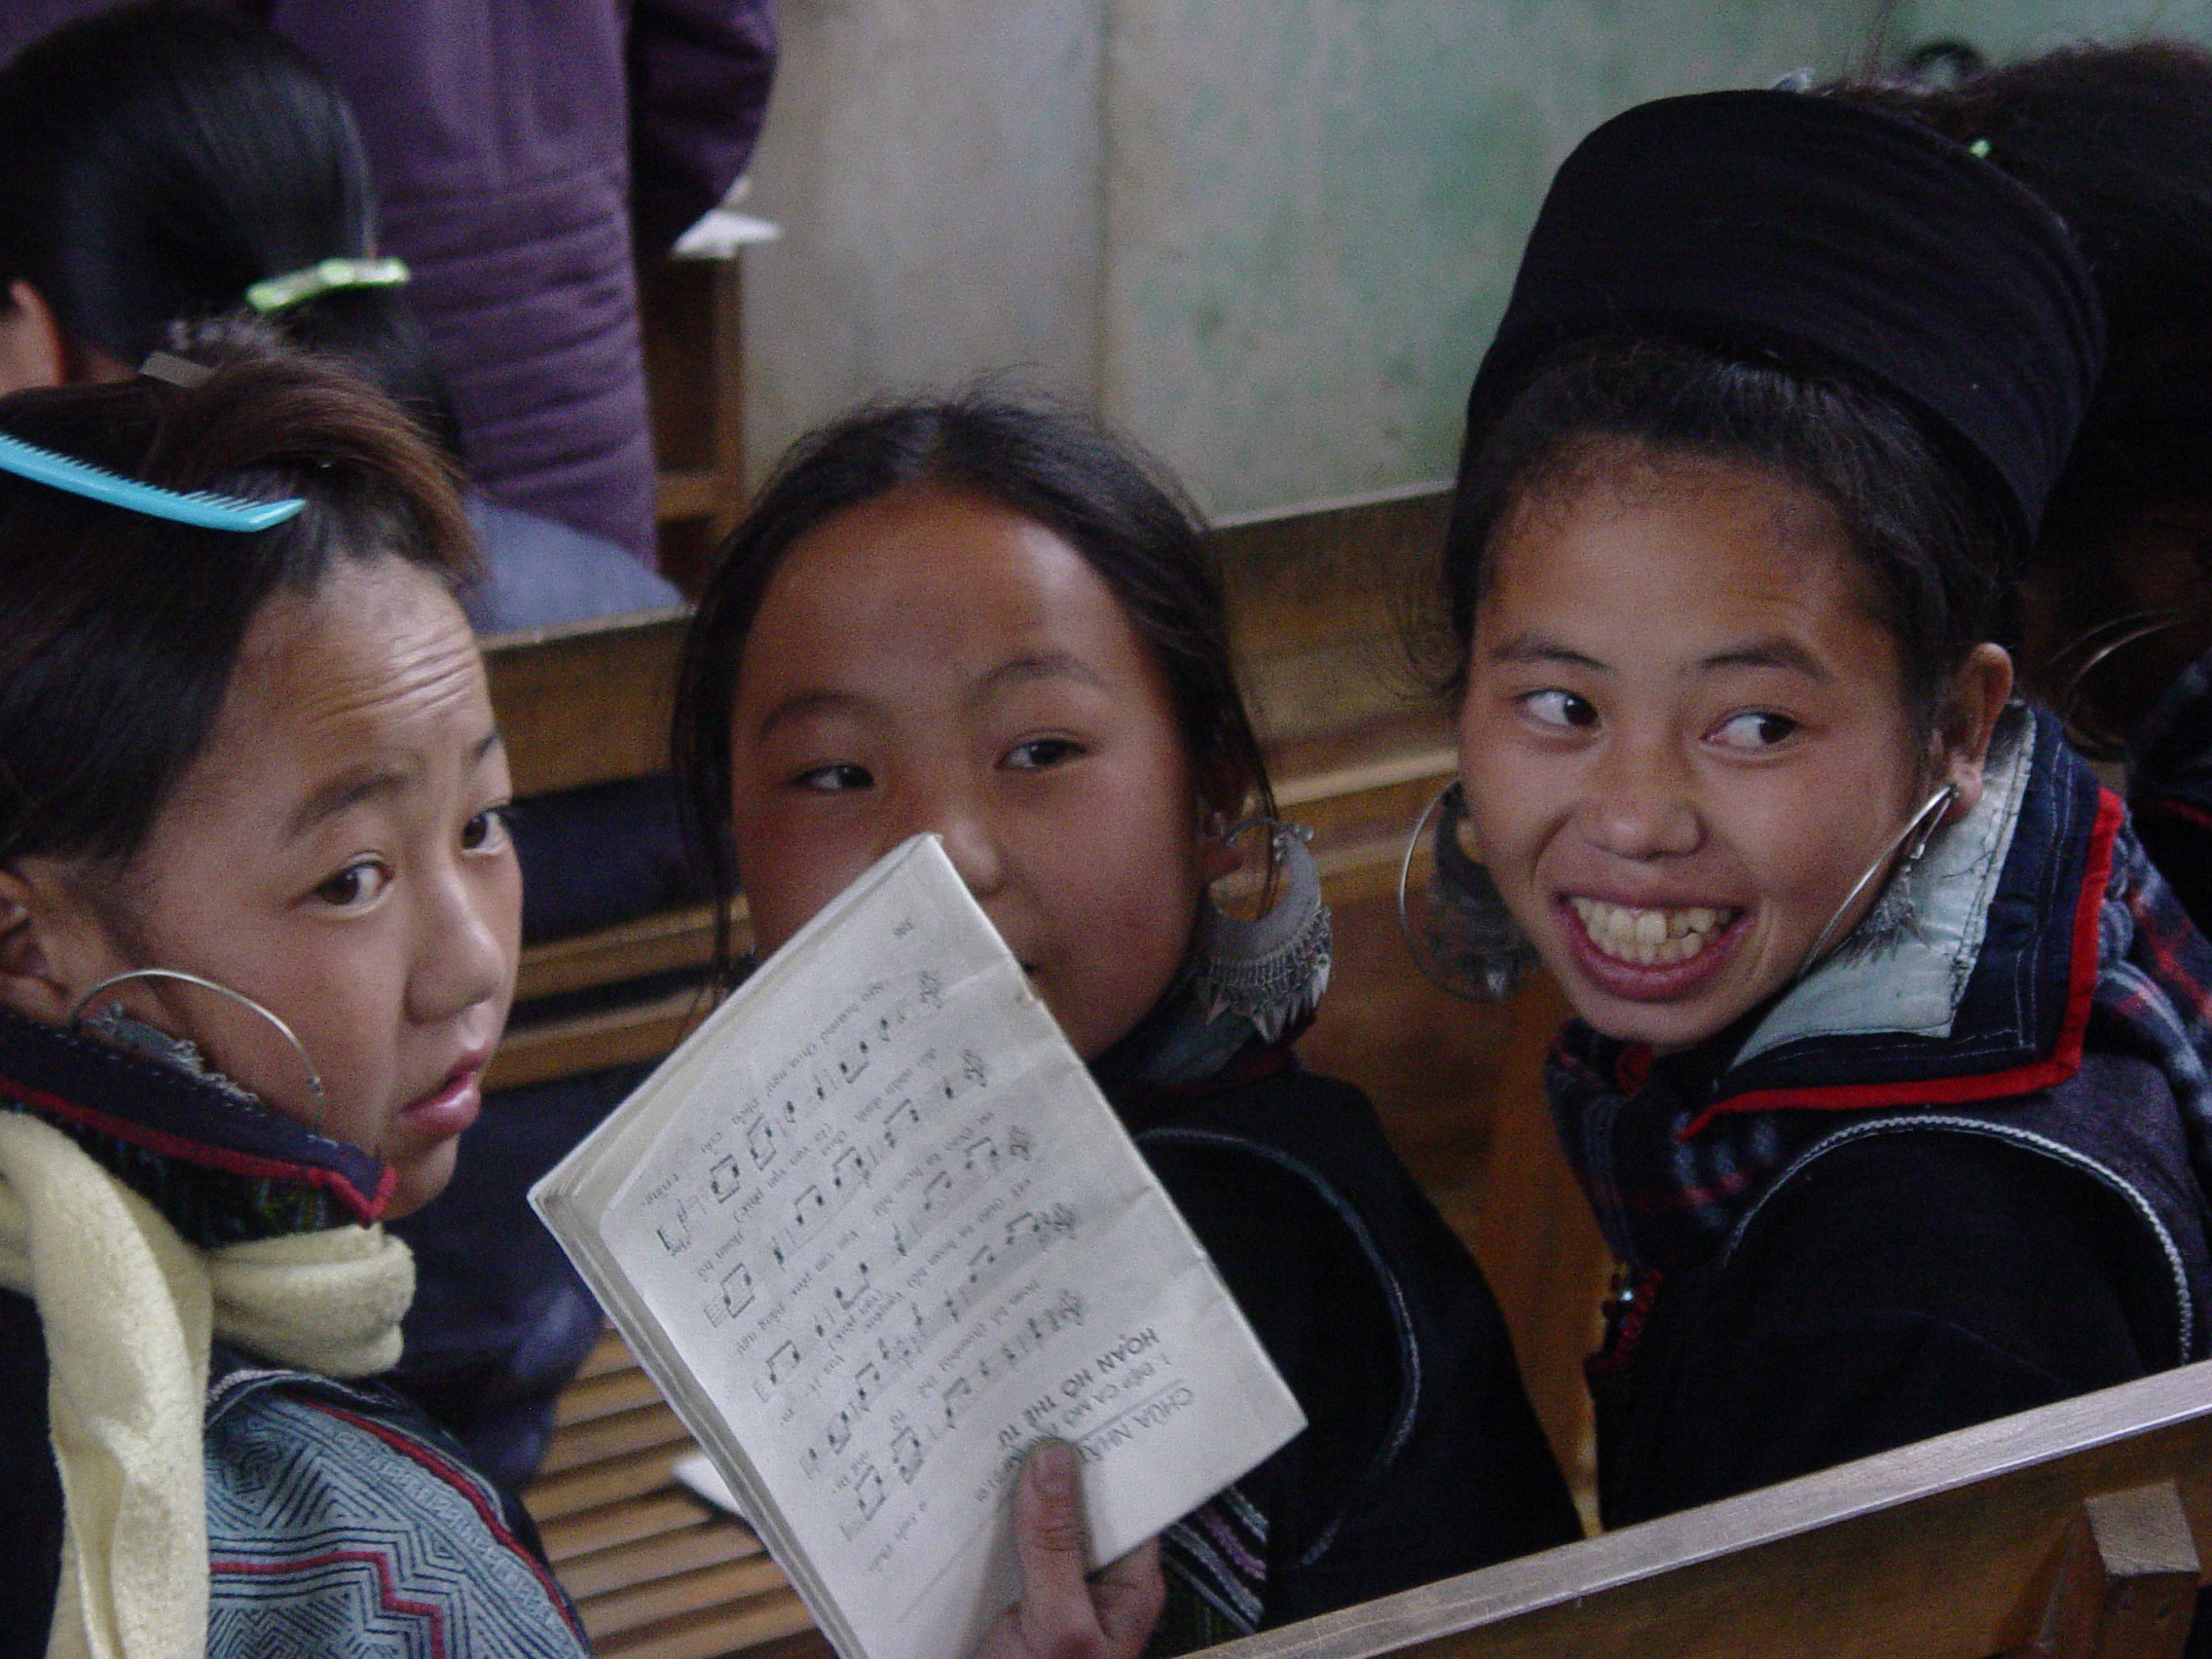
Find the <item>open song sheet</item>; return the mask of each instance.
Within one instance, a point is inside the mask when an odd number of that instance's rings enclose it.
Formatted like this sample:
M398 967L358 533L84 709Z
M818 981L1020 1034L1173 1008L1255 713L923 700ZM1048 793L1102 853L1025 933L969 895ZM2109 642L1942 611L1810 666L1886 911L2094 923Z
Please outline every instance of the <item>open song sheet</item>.
M1015 1594L1010 1496L1024 1452L1049 1435L1080 1448L1092 1550L1100 1563L1121 1555L1248 1470L1304 1426L1300 1412L1199 1247L933 836L919 836L890 853L769 960L531 1198L846 1659L958 1659Z

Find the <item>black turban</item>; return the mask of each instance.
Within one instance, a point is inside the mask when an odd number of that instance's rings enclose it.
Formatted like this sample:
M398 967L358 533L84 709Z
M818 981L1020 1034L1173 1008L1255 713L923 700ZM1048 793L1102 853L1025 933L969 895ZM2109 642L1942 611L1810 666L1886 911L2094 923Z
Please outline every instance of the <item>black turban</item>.
M1469 394L1470 434L1494 416L1556 349L1604 334L1652 332L1860 378L1915 407L1998 494L2022 547L2030 541L2082 420L2103 361L2103 318L2091 280L2061 220L2037 196L1967 148L1890 113L1796 92L1721 92L1664 99L1630 110L1592 132L1560 168L1532 231L1505 315Z

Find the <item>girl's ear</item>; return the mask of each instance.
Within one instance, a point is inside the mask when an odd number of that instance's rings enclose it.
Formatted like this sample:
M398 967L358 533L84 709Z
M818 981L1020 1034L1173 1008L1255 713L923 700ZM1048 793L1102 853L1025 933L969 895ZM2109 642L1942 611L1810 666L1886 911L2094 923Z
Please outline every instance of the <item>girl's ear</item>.
M44 1024L57 1025L67 1018L77 1000L76 985L92 985L107 949L86 906L67 887L59 869L40 860L0 866L0 1006Z
M0 307L0 394L62 386L67 378L67 348L53 312L41 292L25 279L12 282Z
M1987 641L1972 647L1945 690L1938 712L1935 739L1938 782L1949 782L1957 793L1941 822L1961 819L1980 801L1984 782L1984 768L1994 729L2012 691L2014 677L2011 657L2005 648Z

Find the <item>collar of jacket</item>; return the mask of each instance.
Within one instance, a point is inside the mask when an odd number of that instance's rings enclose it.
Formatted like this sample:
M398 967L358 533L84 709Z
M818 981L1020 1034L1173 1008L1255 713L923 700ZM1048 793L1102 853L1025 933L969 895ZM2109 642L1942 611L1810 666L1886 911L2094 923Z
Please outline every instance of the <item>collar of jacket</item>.
M70 1134L96 1161L155 1205L188 1241L206 1247L376 1221L390 1198L395 1173L369 1154L322 1136L272 1111L242 1104L218 1087L149 1059L0 1010L0 1108L31 1113Z
M1859 1110L1990 1100L2051 1087L2078 1072L2098 975L2100 915L2124 813L2120 802L2065 745L2056 719L2023 708L2009 716L1975 809L1937 835L1906 881L1913 920L1899 936L1869 945L1854 938L1764 1011L1713 1080L1709 1096L1677 1133L1687 1139L1719 1117L1782 1109Z

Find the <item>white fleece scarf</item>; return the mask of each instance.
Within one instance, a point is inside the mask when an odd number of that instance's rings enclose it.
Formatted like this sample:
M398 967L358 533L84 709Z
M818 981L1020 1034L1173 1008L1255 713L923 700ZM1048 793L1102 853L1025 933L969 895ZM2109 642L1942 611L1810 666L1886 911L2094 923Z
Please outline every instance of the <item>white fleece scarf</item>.
M347 1227L205 1250L187 1244L148 1201L104 1170L63 1132L22 1113L0 1113L0 1282L35 1300L50 1366L50 1425L66 1506L62 1570L47 1659L203 1659L209 1597L203 1444L211 1333L278 1363L344 1379L387 1371L400 1356L399 1320L414 1293L414 1269L407 1247L379 1228Z

